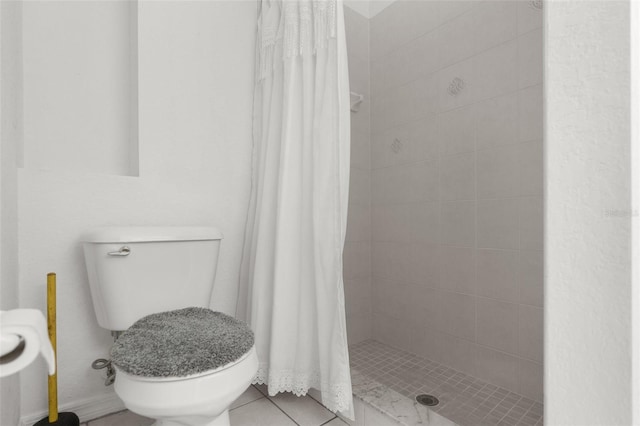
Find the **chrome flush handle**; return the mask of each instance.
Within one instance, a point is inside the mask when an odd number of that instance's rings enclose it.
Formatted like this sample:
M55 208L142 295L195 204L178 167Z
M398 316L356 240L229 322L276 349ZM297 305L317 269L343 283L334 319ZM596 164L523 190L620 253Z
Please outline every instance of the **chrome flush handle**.
M131 251L129 247L127 246L123 246L117 251L108 252L107 254L110 256L126 256L130 255Z

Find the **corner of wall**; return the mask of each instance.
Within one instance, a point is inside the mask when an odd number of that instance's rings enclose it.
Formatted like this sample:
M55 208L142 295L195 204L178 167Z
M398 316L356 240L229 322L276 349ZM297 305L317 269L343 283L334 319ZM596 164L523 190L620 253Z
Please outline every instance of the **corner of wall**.
M20 52L21 48L20 13L21 3L13 1L0 3L0 119L0 204L2 208L0 215L0 310L14 309L18 307L18 278L17 255L18 248L17 219L17 152L20 135L20 110L18 101L20 97ZM20 387L19 376L17 374L0 379L0 425L17 425L20 414Z

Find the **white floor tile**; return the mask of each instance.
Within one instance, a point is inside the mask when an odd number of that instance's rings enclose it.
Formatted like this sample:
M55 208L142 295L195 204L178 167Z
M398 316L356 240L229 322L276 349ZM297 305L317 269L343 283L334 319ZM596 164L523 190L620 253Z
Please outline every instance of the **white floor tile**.
M230 411L230 423L234 426L293 426L297 425L267 398L261 398Z
M264 395L253 386L251 386L231 405L230 410L239 407L248 403L264 397Z
M322 426L347 426L349 425L340 419L341 418L336 417L336 418L327 423L326 423Z
M259 384L257 385L253 385L254 387L260 391L263 395L268 396L268 389L267 385L263 384Z
M298 397L291 393L290 392L280 393L273 397L268 397L280 408L297 423L301 426L319 426L335 417L335 415L309 396Z
M148 426L155 422L153 419L147 418L126 410L96 419L88 422L88 426Z

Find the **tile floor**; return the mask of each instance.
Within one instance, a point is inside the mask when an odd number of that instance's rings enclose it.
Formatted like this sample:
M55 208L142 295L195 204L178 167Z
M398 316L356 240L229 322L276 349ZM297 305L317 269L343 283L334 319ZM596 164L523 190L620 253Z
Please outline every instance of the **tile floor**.
M251 386L232 406L230 412L230 421L233 426L341 426L348 425L319 403L309 396L297 397L292 394L279 394L274 397L266 397L266 386ZM96 419L83 424L80 426L150 426L154 421L125 410L121 412Z
M414 399L416 395L423 393L435 395L440 401L439 405L430 408L441 415L462 426L489 426L493 425L506 426L543 426L543 404L447 367L443 365L373 340L366 340L350 347L351 368L371 378L408 398Z

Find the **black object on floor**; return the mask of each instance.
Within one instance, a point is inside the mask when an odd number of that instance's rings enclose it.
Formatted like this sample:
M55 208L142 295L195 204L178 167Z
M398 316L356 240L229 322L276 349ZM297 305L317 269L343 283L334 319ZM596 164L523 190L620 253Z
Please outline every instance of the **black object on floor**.
M53 422L53 423L49 421L49 417L46 417L37 422L34 426L48 426L52 425L61 426L79 426L80 422L78 417L75 413L69 412L62 412L58 413L58 417L57 421Z

